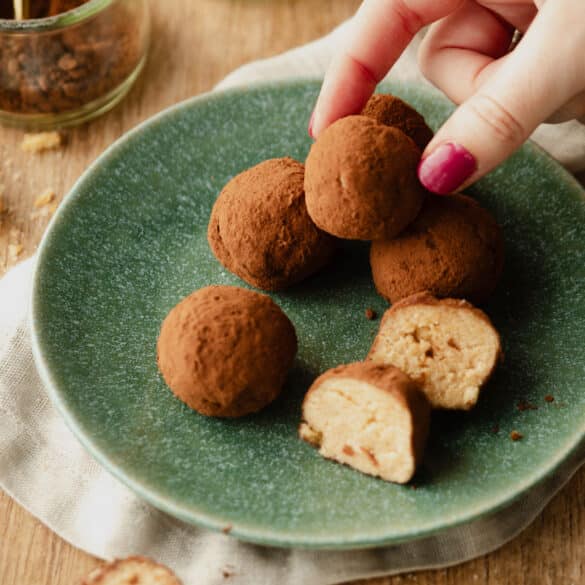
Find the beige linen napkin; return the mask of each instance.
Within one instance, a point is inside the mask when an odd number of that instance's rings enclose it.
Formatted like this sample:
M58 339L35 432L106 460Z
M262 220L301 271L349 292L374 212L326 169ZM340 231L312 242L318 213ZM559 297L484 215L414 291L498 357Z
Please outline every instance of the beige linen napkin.
M509 508L474 523L445 531L431 538L407 544L364 551L327 552L272 549L238 542L233 538L187 525L149 506L97 464L80 445L51 404L40 380L32 358L29 325L29 300L34 257L12 270L0 283L0 486L35 516L70 543L98 557L110 558L136 554L148 555L172 567L187 585L225 584L224 570L229 571L231 585L327 585L354 579L456 564L494 550L512 538L528 525L578 468L585 456L584 447L551 477ZM275 58L250 64L233 73L220 84L219 88L278 78L322 75L335 48L346 39L347 22L325 38ZM566 124L560 129L541 128L538 133L538 141L572 170L585 169L585 130L577 125ZM414 59L415 49L410 48L391 74L403 78L419 78Z

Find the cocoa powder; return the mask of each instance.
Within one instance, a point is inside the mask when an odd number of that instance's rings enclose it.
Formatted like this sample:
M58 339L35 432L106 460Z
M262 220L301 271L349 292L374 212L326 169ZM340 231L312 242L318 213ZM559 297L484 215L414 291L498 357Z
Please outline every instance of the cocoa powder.
M261 410L279 395L297 351L297 338L293 324L275 302L268 296L245 289L229 286L213 285L195 291L176 305L168 314L162 325L157 345L157 361L160 372L171 391L186 404L203 415L230 418L243 416Z
M290 158L279 158L267 160L241 173L228 182L221 192L213 207L208 228L208 241L215 256L226 268L253 286L266 290L281 290L299 282L322 269L332 257L337 244L332 237L318 229L311 220L306 209L304 187L304 165Z
M417 177L416 171L420 156L420 151L412 140L400 130L380 124L365 116L349 116L336 121L323 132L312 146L305 164L305 189L307 210L312 220L321 230L343 239L373 240L381 238L394 238L416 218L426 194Z
M429 128L421 114L404 101L395 96L387 94L376 94L371 97L362 111L362 115L374 119L376 122L399 129L413 140L417 146L422 152L433 137L433 131Z
M402 234L391 240L377 240L371 244L370 261L374 283L381 296L394 303L418 292L427 291L439 298L451 297L463 298L476 303L484 302L494 290L502 273L504 254L502 232L493 216L473 199L462 194L457 194L447 197L432 195L428 196L418 217Z
M122 84L138 65L143 54L140 26L122 3L114 3L96 15L64 29L20 33L14 32L0 34L0 110L20 114L60 113L75 110L106 95ZM31 15L35 17L53 16L84 4L88 0L36 0L31 8Z

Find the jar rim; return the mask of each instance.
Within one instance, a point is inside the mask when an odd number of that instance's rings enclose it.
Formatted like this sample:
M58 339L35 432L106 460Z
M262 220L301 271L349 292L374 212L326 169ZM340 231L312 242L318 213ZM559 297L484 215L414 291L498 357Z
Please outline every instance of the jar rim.
M9 19L0 19L0 34L5 32L10 33L28 34L62 29L79 23L97 14L117 0L90 0L75 8L57 15L43 18L21 20Z

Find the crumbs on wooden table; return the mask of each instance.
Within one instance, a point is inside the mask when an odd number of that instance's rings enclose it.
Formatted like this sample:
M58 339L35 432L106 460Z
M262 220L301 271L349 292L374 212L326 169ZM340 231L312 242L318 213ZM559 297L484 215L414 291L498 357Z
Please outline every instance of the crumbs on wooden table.
M8 245L8 264L12 264L16 263L24 248L23 244L19 243L12 243Z
M63 143L62 135L58 132L54 131L49 132L31 133L24 135L21 145L21 149L25 152L34 153L39 153L48 150L58 149Z
M55 191L51 188L47 188L38 196L36 198L33 205L37 209L48 205L54 201L56 197Z
M8 265L12 265L16 263L24 249L22 242L23 238L23 234L22 231L15 227L11 227L9 234L9 241L7 249L8 253L7 261Z
M34 209L29 215L31 220L50 217L54 214L59 204L56 200L56 194L54 190L50 188L48 188L36 198L33 204Z

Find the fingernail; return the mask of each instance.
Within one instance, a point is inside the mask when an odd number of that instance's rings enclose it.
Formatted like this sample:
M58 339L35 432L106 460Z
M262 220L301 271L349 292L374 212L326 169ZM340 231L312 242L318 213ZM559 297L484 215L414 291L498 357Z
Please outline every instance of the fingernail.
M429 190L438 194L447 194L453 192L465 182L477 170L477 163L472 154L458 143L445 143L440 145L421 161L418 168L418 176L421 183Z
M308 133L311 138L315 138L313 136L312 129L315 115L315 111L313 110L310 117L308 127Z

